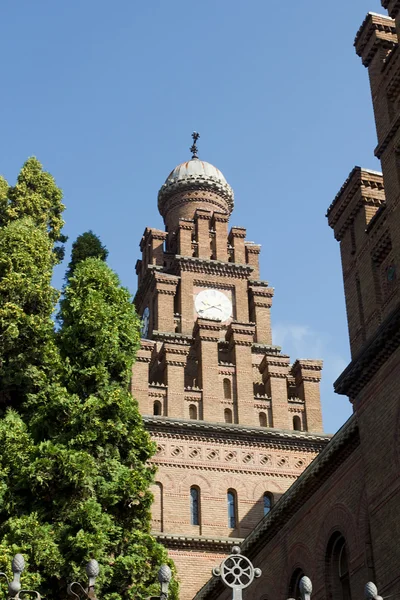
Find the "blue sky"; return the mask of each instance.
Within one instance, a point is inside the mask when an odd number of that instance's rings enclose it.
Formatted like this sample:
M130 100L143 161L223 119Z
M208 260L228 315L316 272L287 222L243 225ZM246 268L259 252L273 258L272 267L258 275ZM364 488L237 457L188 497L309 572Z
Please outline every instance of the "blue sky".
M7 0L3 3L0 42L2 68L0 172L13 184L21 166L28 156L36 155L64 190L66 229L70 244L82 231L93 229L110 250L109 262L133 294L136 287L134 267L139 254L139 241L146 226L163 228L156 202L158 189L174 166L190 157L191 131L200 131L199 156L220 168L235 191L236 206L230 224L247 227L249 239L262 244L261 276L275 288L273 311L274 342L293 357L325 359L322 398L325 431L335 432L352 411L347 398L333 394L332 383L350 360L339 249L325 218L326 209L354 165L380 170L373 153L376 139L367 74L353 48L354 37L367 11L384 12L378 0L337 0L333 3L313 0L274 2L263 0L205 0L201 2L120 0L113 2L94 0L59 2L52 0ZM59 267L54 281L61 286L65 266Z

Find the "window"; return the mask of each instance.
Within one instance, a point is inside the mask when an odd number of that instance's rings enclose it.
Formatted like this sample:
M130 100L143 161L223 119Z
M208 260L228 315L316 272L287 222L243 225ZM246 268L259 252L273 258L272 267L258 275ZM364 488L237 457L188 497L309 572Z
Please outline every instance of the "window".
M296 600L301 600L300 587L299 588L301 578L305 575L301 568L297 568L293 573L290 580L289 587L289 592L288 596Z
M228 527L232 528L236 528L237 524L237 499L235 490L230 489L227 493L228 520Z
M231 399L232 397L231 383L229 379L225 378L224 377L223 382L224 398L227 399Z
M263 498L263 506L264 516L269 513L273 505L273 497L271 493L267 492L265 492Z
M191 525L196 525L196 526L200 525L200 489L196 486L190 487L190 521Z
M189 407L189 418L192 419L196 420L197 418L197 406L193 404L192 403Z
M232 423L232 410L228 408L227 407L224 411L224 415L225 423Z
M262 412L260 413L259 414L259 423L261 427L267 427L267 418L266 413Z
M159 482L155 482L155 483L152 489L153 491L154 499L152 507L152 516L153 528L157 531L163 531L163 485Z
M349 573L347 547L345 537L337 531L330 539L328 544L326 562L327 569L326 573L327 577L327 581L328 597L340 600L351 600L351 595Z
M293 429L296 431L301 431L301 421L300 416L296 415L293 418Z
M153 405L153 415L157 416L162 414L162 406L160 401L155 401Z

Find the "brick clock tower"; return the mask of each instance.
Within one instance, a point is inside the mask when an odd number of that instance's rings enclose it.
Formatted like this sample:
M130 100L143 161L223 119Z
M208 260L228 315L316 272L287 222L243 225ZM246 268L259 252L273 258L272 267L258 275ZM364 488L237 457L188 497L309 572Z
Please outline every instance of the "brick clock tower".
M262 517L289 487L331 438L323 434L319 387L322 364L320 360L297 360L293 363L272 341L270 318L273 290L259 275L260 246L246 240L246 230L242 227L227 227L234 204L234 192L217 168L197 157L197 134L193 134L192 159L175 167L158 193L158 207L165 224L165 231L146 227L140 245L142 259L137 262L138 288L134 303L142 320L142 339L132 377L132 393L137 400L146 426L157 446L154 462L158 468L154 487L153 530L175 562L181 583L181 599L189 599L208 580L212 567L218 564L234 542L246 536Z

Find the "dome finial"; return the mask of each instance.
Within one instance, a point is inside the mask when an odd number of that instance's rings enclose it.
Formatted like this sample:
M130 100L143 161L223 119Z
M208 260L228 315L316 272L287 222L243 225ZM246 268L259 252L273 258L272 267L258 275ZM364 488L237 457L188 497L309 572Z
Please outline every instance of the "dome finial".
M197 132L194 132L192 133L193 143L190 149L190 150L192 153L192 159L198 158L197 153L198 153L198 149L196 143L200 136L201 135Z

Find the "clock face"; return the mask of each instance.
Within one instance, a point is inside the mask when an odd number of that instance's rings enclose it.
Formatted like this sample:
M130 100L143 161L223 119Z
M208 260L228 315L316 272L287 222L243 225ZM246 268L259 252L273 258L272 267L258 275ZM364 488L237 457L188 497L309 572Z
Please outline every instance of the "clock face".
M150 315L150 311L148 307L145 307L145 308L142 315L141 336L142 338L146 338L147 334L148 334L149 324Z
M197 294L195 298L195 309L198 315L203 318L221 321L224 322L232 316L232 304L229 298L225 294L218 290L214 289L205 289Z

